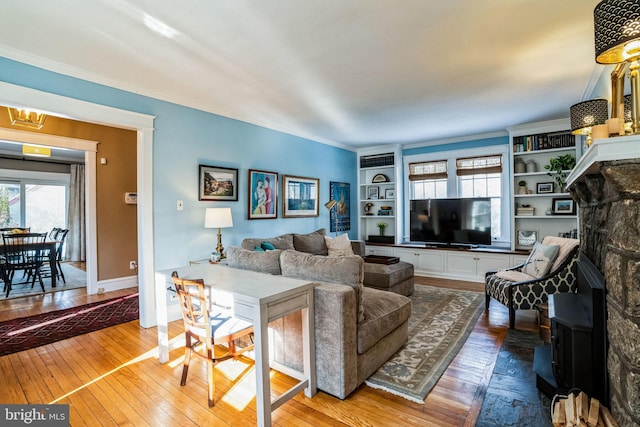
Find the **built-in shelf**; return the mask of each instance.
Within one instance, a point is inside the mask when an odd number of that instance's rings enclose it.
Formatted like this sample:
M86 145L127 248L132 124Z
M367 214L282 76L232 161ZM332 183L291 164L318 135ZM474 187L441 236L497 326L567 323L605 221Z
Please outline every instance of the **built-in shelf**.
M578 215L545 215L546 211L553 211L553 206L557 199L571 199L571 194L563 190L545 167L554 158L569 153L580 159L580 143L570 131L571 127L568 119L550 121L516 126L509 129L511 153L510 162L510 176L512 212L518 212L518 209L527 206L534 208L534 215L512 215L512 250L524 247L518 241L518 232L523 231L535 233L536 240L540 241L546 236L566 235L578 230ZM535 147L536 141L550 141L554 143L551 138L558 138L563 147L523 151L517 151L524 140L530 146ZM549 193L537 193L539 184L552 191ZM520 194L520 181L524 181L527 192Z

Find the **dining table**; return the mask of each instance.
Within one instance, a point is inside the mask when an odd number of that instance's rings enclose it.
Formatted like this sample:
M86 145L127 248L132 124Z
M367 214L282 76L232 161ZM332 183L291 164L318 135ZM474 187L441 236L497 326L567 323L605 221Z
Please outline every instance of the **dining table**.
M35 250L39 249L43 251L48 251L49 264L51 273L51 287L54 288L57 286L57 264L56 259L57 255L56 250L59 242L55 240L48 239L43 242L39 243L26 243L20 246L27 250ZM0 254L4 252L4 244L0 238Z

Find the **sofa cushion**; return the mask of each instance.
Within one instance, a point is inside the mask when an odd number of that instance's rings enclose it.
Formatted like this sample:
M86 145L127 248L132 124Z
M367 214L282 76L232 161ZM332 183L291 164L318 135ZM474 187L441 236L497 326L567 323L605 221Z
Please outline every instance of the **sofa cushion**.
M558 255L549 271L554 272L566 261L568 257L577 246L579 246L580 240L576 239L566 238L554 236L546 236L543 240L542 244L549 245L559 245L559 250Z
M231 247L227 249L227 263L229 267L262 272L274 275L280 275L281 273L279 257L282 251L278 249L269 251L253 251L238 247Z
M256 246L261 247L264 242L268 242L272 244L276 249L287 250L294 249L293 240L293 234L286 234L277 237L271 238L249 238L243 239L241 244L242 248L249 250L253 250Z
M293 244L296 251L308 253L316 255L328 255L328 250L325 241L326 230L323 228L310 233L304 234L293 234Z
M383 338L407 321L411 314L411 300L404 296L394 293L368 288L364 288L364 304L365 320L358 325L357 338L357 350L358 354L363 354Z
M523 282L533 280L537 278L524 273L517 270L499 270L494 274L499 278L513 282Z
M360 256L337 257L332 257L315 255L290 250L288 251L283 251L280 257L280 263L282 275L289 277L309 280L320 281L350 286L354 290L356 298L356 314L358 322L362 322L365 318L363 305L364 293L363 279L364 275L364 261Z
M332 239L329 235L324 237L325 241L328 251L328 256L353 256L354 254L351 243L347 234L343 234Z

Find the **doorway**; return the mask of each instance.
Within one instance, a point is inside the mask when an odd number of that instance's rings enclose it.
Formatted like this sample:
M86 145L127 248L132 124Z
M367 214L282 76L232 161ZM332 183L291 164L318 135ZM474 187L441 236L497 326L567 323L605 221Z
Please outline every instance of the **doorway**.
M154 280L155 272L153 253L154 249L153 226L153 155L153 116L83 101L4 82L0 82L0 104L21 107L30 106L44 112L54 112L59 115L77 120L134 130L137 130L137 180L138 202L137 230L138 238L138 270L140 301L140 323L142 327L151 327L157 324L155 313L156 289ZM97 275L95 270L97 246L95 240L95 179L87 185L88 200L87 223L87 264L88 286L92 284L96 292ZM95 148L91 151L85 151L86 175L89 180L95 177L96 153ZM67 148L82 149L75 145ZM41 145L52 145L41 142ZM158 292L165 290L161 287Z

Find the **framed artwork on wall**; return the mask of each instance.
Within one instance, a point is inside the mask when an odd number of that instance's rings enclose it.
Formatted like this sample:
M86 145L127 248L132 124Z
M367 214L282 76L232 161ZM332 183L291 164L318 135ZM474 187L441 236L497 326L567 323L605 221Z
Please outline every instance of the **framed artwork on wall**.
M335 232L350 231L350 184L341 182L330 182L330 200L334 200L337 202L335 208L330 210L330 232Z
M319 216L319 202L318 197L320 184L319 179L293 176L283 175L283 217L287 218L298 217L315 217Z
M238 169L204 165L199 165L199 201L238 201Z
M278 182L278 174L274 172L255 170L250 169L248 173L248 219L273 219L277 218L277 204Z

